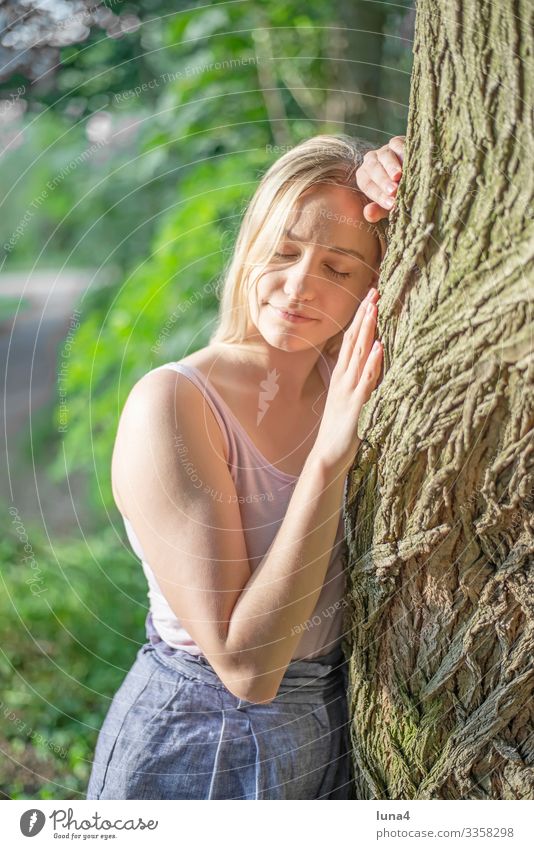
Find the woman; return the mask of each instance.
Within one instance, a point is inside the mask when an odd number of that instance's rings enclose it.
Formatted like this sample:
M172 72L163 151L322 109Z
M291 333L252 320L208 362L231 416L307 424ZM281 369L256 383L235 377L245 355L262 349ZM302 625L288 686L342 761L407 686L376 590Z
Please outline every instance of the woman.
M388 215L401 171L403 140L398 137L375 153L367 143L344 136L321 135L301 143L277 160L263 177L246 212L224 283L219 324L208 346L181 360L152 369L133 387L121 415L112 462L113 492L133 548L142 562L149 586L148 638L114 698L99 735L87 799L349 799L351 784L345 659L343 653L344 538L342 508L346 476L361 443L357 428L360 411L379 381L383 349L375 336L378 294L374 287L384 249L383 233L373 224Z

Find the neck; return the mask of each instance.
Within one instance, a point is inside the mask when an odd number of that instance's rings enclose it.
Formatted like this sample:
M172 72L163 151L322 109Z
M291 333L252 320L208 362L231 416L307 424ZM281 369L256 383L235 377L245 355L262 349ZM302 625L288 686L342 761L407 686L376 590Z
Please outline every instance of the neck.
M295 352L287 351L271 346L261 337L247 337L242 343L229 343L236 354L236 364L243 375L244 380L259 384L263 380L269 379L278 388L277 397L281 400L295 401L304 400L316 391L318 361L325 356L322 350L324 345Z

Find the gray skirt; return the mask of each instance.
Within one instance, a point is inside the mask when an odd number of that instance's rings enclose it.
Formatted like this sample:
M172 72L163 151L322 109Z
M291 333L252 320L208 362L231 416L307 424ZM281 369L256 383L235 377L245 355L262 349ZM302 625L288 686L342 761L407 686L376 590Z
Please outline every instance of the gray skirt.
M205 657L167 646L154 631L150 615L147 619L148 642L139 649L134 663L112 701L99 734L86 799L346 799L353 798L347 699L347 665L340 647L312 661L292 661L281 682L276 698L268 704L257 704L235 697L225 686Z

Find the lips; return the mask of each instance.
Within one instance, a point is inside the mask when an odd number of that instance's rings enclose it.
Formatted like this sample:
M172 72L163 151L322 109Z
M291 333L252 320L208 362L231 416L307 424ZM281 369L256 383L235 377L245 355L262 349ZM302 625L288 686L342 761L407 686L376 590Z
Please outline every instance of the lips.
M293 321L310 321L315 320L311 316L307 316L303 314L290 311L280 307L270 304L270 305L280 317L286 320Z

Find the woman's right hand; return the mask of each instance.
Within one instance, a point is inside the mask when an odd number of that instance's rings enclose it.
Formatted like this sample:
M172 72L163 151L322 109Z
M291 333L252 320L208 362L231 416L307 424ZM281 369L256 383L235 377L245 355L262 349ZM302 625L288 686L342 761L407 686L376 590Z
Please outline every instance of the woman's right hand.
M312 451L327 469L345 474L351 466L362 440L358 434L358 423L361 411L379 382L383 351L381 342L377 339L373 348L377 316L377 304L380 294L373 288L360 305L351 324L344 334L337 362L332 372L326 403L318 433Z
M359 188L367 197L370 201L363 209L364 218L369 222L374 223L387 217L394 204L398 187L398 183L401 179L405 144L405 136L395 136L379 149L369 151L364 155L362 165L356 170L356 181Z

